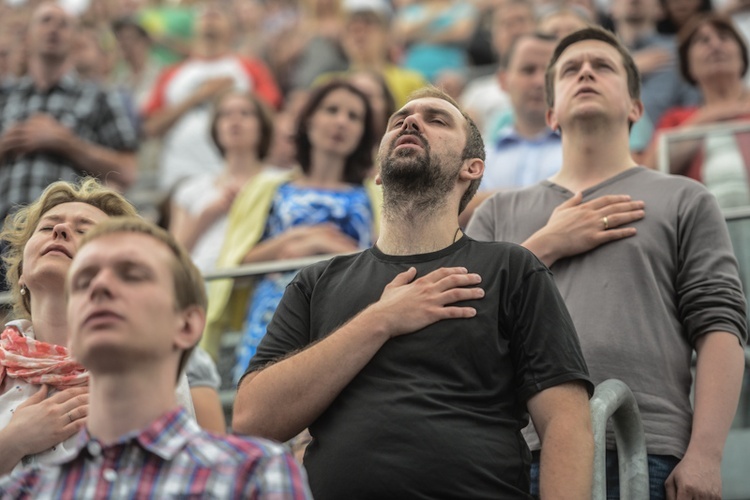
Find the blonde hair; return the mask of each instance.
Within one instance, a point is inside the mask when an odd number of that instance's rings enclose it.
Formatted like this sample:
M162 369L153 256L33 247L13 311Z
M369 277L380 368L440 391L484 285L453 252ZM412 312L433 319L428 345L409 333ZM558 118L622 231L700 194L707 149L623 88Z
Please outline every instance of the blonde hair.
M200 272L185 249L177 242L173 236L161 228L139 217L114 217L95 226L82 238L81 248L92 241L103 236L120 233L132 233L146 235L162 243L169 248L173 257L171 264L176 310L183 311L192 306L197 306L205 311L207 307L207 298L204 281ZM187 363L190 355L195 347L195 345L182 353L177 374L178 378Z
M31 296L27 293L22 296L19 281L23 271L23 255L24 249L44 214L53 208L64 203L77 202L86 203L97 208L109 216L137 215L136 209L119 193L100 184L95 178L87 177L76 183L61 181L50 184L36 201L7 216L0 235L0 239L9 243L3 259L6 266L6 280L10 289L14 316L18 318L31 319Z

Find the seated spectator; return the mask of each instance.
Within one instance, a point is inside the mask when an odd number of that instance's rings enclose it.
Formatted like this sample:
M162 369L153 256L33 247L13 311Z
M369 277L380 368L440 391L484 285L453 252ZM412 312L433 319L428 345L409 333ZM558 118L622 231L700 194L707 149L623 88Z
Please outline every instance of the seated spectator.
M491 127L499 117L509 110L511 106L508 96L501 88L498 79L497 74L503 62L507 60L508 53L514 41L522 35L532 33L536 24L535 12L531 3L526 0L509 0L496 6L492 14L492 38L493 48L497 55L499 63L492 68L488 75L479 77L469 82L459 98L459 101L481 130L486 143L492 142Z
M477 22L476 11L471 2L467 1L433 0L424 0L407 6L399 10L394 21L394 35L406 48L402 65L407 68L420 72L427 80L436 81L444 71L451 70L464 71L468 64L466 49Z
M369 70L356 70L348 74L346 79L368 97L373 112L374 122L374 131L375 137L382 137L386 130L387 121L395 110L395 100L388 87L385 80L381 74L375 71Z
M194 497L311 499L303 471L284 447L268 441L230 436L217 436L201 430L178 404L174 390L192 349L200 339L205 321L206 298L203 280L185 251L166 232L134 216L104 222L90 234L73 260L65 290L69 300L67 315L71 328L70 350L75 359L90 371L91 387L89 412L85 427L78 432L69 457L52 466L27 468L0 481L0 496L7 498L69 497L175 498Z
M294 114L286 110L275 115L274 132L271 145L266 159L268 164L284 170L288 170L298 166L296 158L295 132L296 126L296 119Z
M222 92L231 88L253 92L274 108L280 104L281 96L272 76L264 64L257 60L250 60L231 53L233 34L232 24L226 13L217 4L203 8L196 21L196 35L192 55L184 62L169 68L162 73L144 109L144 132L149 136L164 136L160 181L163 190L168 191L180 180L211 170L217 173L221 168L221 159L209 136L210 101Z
M709 13L713 11L712 0L660 0L664 15L657 25L659 33L674 35L678 34L688 23L691 18L696 15Z
M137 146L136 135L119 96L105 91L95 84L82 81L70 71L70 56L77 22L57 4L45 2L36 8L30 22L27 40L29 49L29 74L10 85L0 100L0 221L16 206L33 202L49 184L58 180L72 181L84 174L96 175L113 186L124 189L136 179L136 165L134 151Z
M229 227L217 266L223 268L249 263L355 251L373 244L379 221L379 189L365 180L373 164L373 145L376 140L373 130L372 113L366 97L349 83L333 81L315 90L299 116L297 132L297 156L302 173L262 174L235 200L229 215ZM264 276L255 287L238 351L236 377L244 372L287 285L295 275L294 271ZM226 279L210 282L209 289L208 335L203 345L209 353L216 355L218 334L228 328L226 321L234 319L232 312L237 306L244 319L248 296L232 292L232 283Z
M750 93L742 80L748 69L748 50L745 43L729 19L716 13L696 18L680 32L679 45L680 68L684 79L698 86L703 96L704 104L697 107L675 108L668 111L658 125L657 132L719 122L750 119ZM686 175L704 183L719 198L722 207L750 204L747 168L750 164L747 134L734 134L717 149L710 146L703 140L679 141L669 146L669 166L671 173ZM644 163L655 168L658 136L652 143ZM733 154L739 162L713 161L713 153Z
M135 214L134 208L119 194L101 186L94 180L88 180L79 186L61 182L51 184L39 199L7 219L0 236L9 245L4 260L7 266L7 281L11 291L15 320L8 323L0 336L0 450L0 475L7 473L19 463L46 463L70 456L74 440L70 439L83 424L87 415L87 373L68 353L69 325L65 318L64 280L83 233L109 216Z
M460 224L466 226L475 208L495 191L530 186L550 177L559 171L562 161L562 147L559 132L548 128L546 120L547 107L545 99L545 73L555 45L555 39L548 34L523 35L513 43L498 77L502 88L509 95L513 110L513 120L496 133L494 141L486 145L485 171L478 193L459 217Z
M210 136L223 157L223 167L218 173L212 170L193 176L179 185L172 199L169 230L182 245L190 252L194 262L203 273L213 270L225 237L228 222L227 214L236 195L265 168L264 160L268 152L273 132L273 118L263 103L253 94L234 90L226 92L216 99L210 129Z
M266 2L267 11L270 18L265 27L278 31L269 49L268 57L286 95L290 91L308 88L321 75L327 72L340 70L346 67L346 61L341 49L342 13L340 1L320 0L289 1Z
M551 35L558 40L577 30L582 29L594 22L588 10L574 5L567 7L554 7L545 9L539 16L537 26L537 30L542 33Z
M523 35L515 41L509 53L506 65L498 74L501 87L510 97L514 118L513 122L499 131L494 142L488 145L485 172L480 189L485 191L529 186L549 177L558 171L562 161L562 154L559 134L549 129L546 122L546 111L544 75L554 47L555 39L547 35Z
M112 79L114 84L128 89L136 105L140 109L145 106L148 95L155 84L164 65L152 53L153 42L143 27L138 23L134 17L124 17L115 20L112 24L112 29L122 56L121 61L113 69Z
M400 67L391 61L392 40L391 19L392 11L386 0L345 0L343 4L344 12L344 28L342 34L341 45L347 60L347 64L339 69L351 72L370 71L382 75L397 106L402 105L411 93L427 85L427 81L419 72ZM324 78L342 76L340 72L321 75Z
M674 37L657 33L657 23L661 17L661 9L658 0L619 0L611 4L611 16L616 34L632 54L642 78L642 92L641 97L645 110L644 116L635 124L631 133L631 150L641 152L646 149L651 138L654 126L668 108L697 105L701 100L700 92L681 77L676 60L676 49Z

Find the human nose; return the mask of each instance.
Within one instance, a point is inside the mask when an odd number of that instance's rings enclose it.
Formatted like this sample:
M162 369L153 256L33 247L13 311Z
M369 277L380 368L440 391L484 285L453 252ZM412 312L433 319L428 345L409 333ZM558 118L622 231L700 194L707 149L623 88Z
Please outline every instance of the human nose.
M584 62L581 66L579 73L579 80L587 79L591 79L594 74L592 65L588 62Z
M409 130L420 131L420 124L419 120L415 114L411 114L404 119L402 123L402 130Z
M92 278L89 287L89 295L92 300L96 300L102 298L108 298L112 296L112 281L113 277L108 269L102 269Z
M72 233L70 226L66 223L61 222L56 224L53 228L53 235L54 239L61 238L66 241L71 239Z

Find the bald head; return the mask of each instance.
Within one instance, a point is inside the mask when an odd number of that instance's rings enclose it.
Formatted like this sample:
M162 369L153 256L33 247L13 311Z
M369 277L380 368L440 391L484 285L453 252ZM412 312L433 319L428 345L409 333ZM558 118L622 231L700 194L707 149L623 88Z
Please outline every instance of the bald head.
M59 63L65 60L71 51L73 35L77 24L77 20L58 4L54 2L44 2L35 9L30 20L27 38L30 56L40 58L46 61Z

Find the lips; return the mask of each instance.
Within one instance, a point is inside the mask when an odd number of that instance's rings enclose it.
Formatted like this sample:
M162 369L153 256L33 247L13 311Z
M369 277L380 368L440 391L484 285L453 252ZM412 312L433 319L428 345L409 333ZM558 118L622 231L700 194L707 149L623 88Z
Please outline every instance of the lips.
M85 316L82 326L95 326L104 323L108 323L114 320L121 320L125 318L113 311L106 309L100 309L92 312Z
M584 86L584 87L579 88L575 94L575 96L586 94L598 94L598 92L593 89L594 88L588 86Z
M48 247L43 251L42 255L45 255L49 253L54 251L62 253L66 255L67 257L72 259L72 254L69 249L61 245L53 244Z
M424 141L415 134L404 134L397 138L394 145L394 148L404 145L415 145L425 148Z

